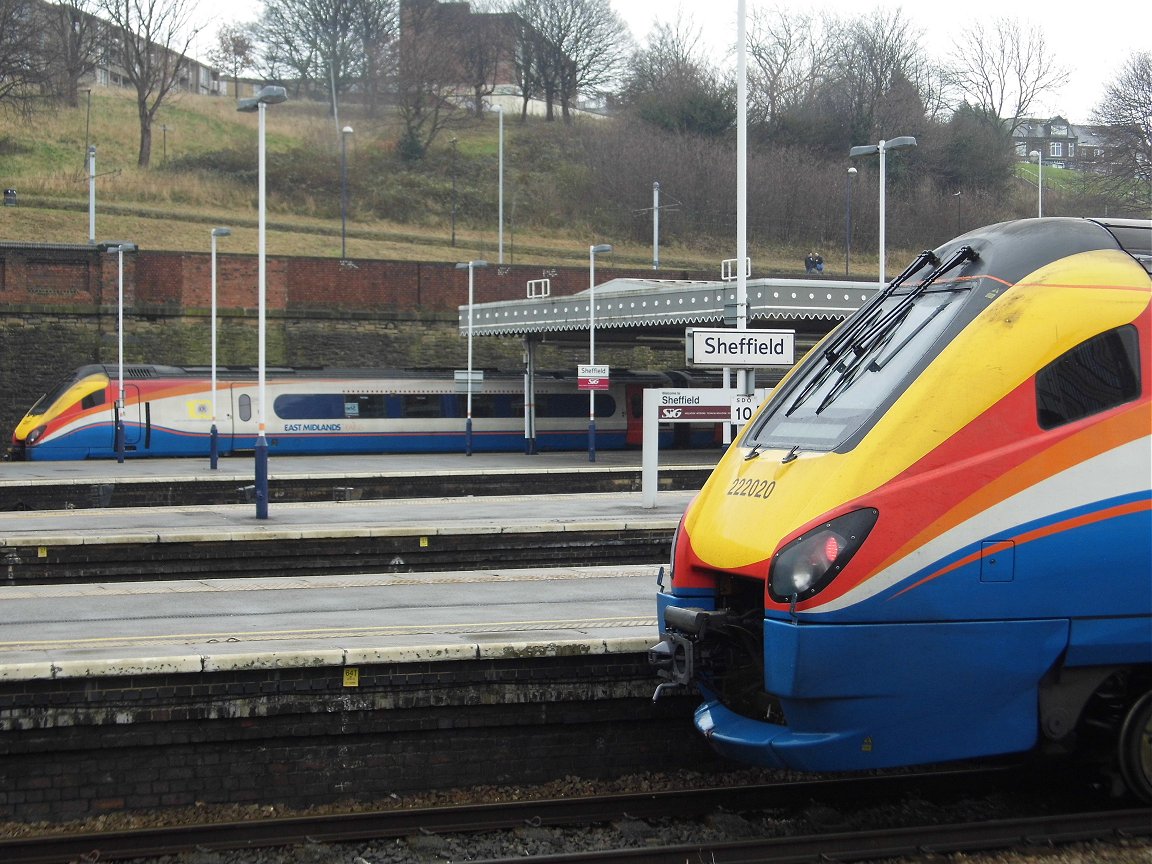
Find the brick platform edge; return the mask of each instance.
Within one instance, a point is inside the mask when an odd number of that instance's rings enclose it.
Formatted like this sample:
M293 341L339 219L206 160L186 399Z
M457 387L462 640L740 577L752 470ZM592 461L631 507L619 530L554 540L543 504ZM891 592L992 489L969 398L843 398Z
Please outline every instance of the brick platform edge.
M646 661L647 638L586 643L474 644L388 651L340 650L307 655L267 654L172 657L140 661L0 666L0 818L15 821L62 821L117 811L232 803L300 807L344 800L367 802L397 794L471 786L539 783L565 776L608 778L652 770L718 770L721 766L691 725L696 696L668 696L653 704L654 676Z

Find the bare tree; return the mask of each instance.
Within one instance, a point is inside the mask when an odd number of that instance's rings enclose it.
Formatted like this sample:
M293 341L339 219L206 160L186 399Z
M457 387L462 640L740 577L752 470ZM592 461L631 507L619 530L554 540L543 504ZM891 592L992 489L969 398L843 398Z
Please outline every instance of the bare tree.
M467 18L435 0L408 0L402 4L400 12L399 63L397 86L398 107L405 129L400 145L401 153L408 159L420 159L436 136L450 120L457 104L456 96L462 73L458 58L458 46L464 41Z
M93 0L61 0L60 3L42 8L48 59L52 73L54 90L66 105L73 108L78 105L79 80L93 72L104 58L106 47L106 35L103 23L94 15L95 7Z
M813 101L819 84L830 74L831 46L827 39L832 29L829 22L822 23L809 14L787 12L779 7L755 10L748 30L749 84L749 98L753 121L770 126L797 107Z
M680 16L673 24L658 22L650 33L645 47L635 52L630 61L625 84L621 94L622 101L644 121L670 131L715 135L723 134L731 128L736 116L734 86L720 74L705 56L700 46L700 30Z
M0 106L24 115L30 113L43 90L49 84L50 68L39 39L35 0L0 0Z
M256 30L263 48L263 73L270 78L294 78L298 81L297 96L303 86L311 85L315 94L325 93L331 98L332 112L336 113L339 96L364 79L371 63L373 79L377 81L381 72L383 52L395 35L395 0L265 0L264 13Z
M998 18L989 27L977 18L954 42L946 78L960 97L985 117L1000 119L1010 136L1029 115L1040 97L1064 84L1068 78L1068 71L1055 63L1048 51L1044 35L1039 27L1023 28L1016 19Z
M188 68L188 50L200 29L190 23L195 10L194 0L100 0L102 10L114 29L119 44L114 46L111 61L122 69L125 78L135 90L140 129L138 163L139 167L148 167L150 163L153 125L156 114L183 78Z
M609 0L514 0L509 10L521 16L540 38L536 40L535 75L546 102L547 119L555 119L554 106L558 100L564 120L571 121L571 109L578 94L614 89L622 80L628 57L633 45L627 26L611 7Z
M467 85L471 93L473 113L479 116L483 112L485 99L495 93L500 69L510 67L518 30L514 16L509 14L481 12L472 16L473 22L461 32L459 46L462 78L461 83Z
M318 76L319 63L318 59L319 49L311 29L301 29L295 5L291 0L265 0L263 13L256 27L261 53L259 66L262 76L269 80L295 79L296 84L294 95L298 97L303 86L314 81Z
M1127 60L1115 79L1107 87L1103 98L1093 113L1093 120L1100 125L1096 130L1108 148L1107 157L1111 170L1106 173L1107 183L1114 192L1126 192L1152 202L1152 52L1134 52Z
M239 96L238 80L241 73L253 66L257 57L256 41L251 25L224 24L217 32L215 43L207 56L210 62L229 73L233 81L233 96Z
M361 78L361 87L367 110L374 115L381 100L381 93L385 86L387 79L395 75L396 44L398 36L398 13L396 0L362 0L356 7L354 28L361 40L363 63Z

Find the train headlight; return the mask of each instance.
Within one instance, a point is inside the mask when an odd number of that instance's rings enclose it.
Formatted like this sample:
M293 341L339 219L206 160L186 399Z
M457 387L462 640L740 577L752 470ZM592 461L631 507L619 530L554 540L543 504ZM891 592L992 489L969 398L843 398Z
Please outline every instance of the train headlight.
M868 508L843 515L824 523L792 540L774 556L770 569L768 591L770 597L777 602L785 602L805 600L823 590L845 567L860 547L876 522L878 510Z
M29 446L35 444L48 428L46 424L37 427L27 434L25 438L25 444Z

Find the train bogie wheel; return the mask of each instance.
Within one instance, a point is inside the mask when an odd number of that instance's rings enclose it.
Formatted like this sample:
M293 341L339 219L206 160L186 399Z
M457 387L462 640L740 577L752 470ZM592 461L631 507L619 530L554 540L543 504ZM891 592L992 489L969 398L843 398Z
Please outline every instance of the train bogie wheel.
M1137 700L1126 716L1119 735L1117 752L1121 773L1128 789L1144 803L1152 804L1152 690Z

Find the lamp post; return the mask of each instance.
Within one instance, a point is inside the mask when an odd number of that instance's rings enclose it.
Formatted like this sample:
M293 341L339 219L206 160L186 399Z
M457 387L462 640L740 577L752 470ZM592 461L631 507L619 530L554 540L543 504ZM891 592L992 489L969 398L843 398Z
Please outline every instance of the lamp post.
M217 237L231 236L231 229L227 227L215 227L211 231L211 392L210 462L210 470L216 470L218 466L217 394Z
M956 235L960 236L961 216L961 210L962 190L959 190L954 193L957 203L956 208Z
M95 244L95 188L96 173L95 169L96 153L96 147L92 145L87 149L89 168L89 244Z
M258 202L259 208L258 229L258 413L257 438L255 444L255 482L256 514L258 519L266 519L268 515L268 451L266 435L266 383L265 379L266 363L266 169L265 118L267 105L285 102L288 96L284 87L269 85L261 89L254 97L238 100L237 110L244 113L258 112Z
M484 260L475 260L456 264L456 269L468 269L468 325L467 348L466 418L465 431L465 456L472 456L472 396L473 384L472 380L473 362L473 318L474 296L474 269L478 267L488 267L488 262Z
M124 370L124 334L123 315L124 299L123 256L125 252L135 252L138 247L134 244L119 241L100 244L100 248L107 252L116 251L118 255L118 308L117 323L118 345L118 386L117 397L114 408L114 444L118 463L124 463L125 443L124 415L125 401Z
M347 211L347 165L346 144L348 136L354 133L352 126L344 126L341 131L341 206L342 236L341 261L346 260L346 233Z
M503 212L504 206L504 115L503 105L495 105L492 109L498 113L499 126L498 143L498 229L498 263L503 266L504 260L504 242L503 238L504 220Z
M1030 160L1038 162L1038 218L1042 218L1042 174L1043 158L1040 150L1034 150L1029 153Z
M890 140L881 140L875 145L863 145L850 148L849 157L854 158L878 154L880 159L879 184L879 283L882 288L886 284L885 273L885 257L886 183L886 154L888 150L915 147L917 142L914 136L901 136Z
M600 253L613 252L613 246L607 243L589 246L589 365L595 365L595 256ZM595 389L589 388L589 448L588 453L590 462L596 462L595 441Z
M846 200L845 255L845 277L848 278L849 274L849 266L851 239L851 204L852 182L858 172L855 166L851 166L847 169L846 180Z
M454 249L456 245L456 222L457 200L456 177L457 145L457 138L453 137L450 141L451 149L451 245Z

